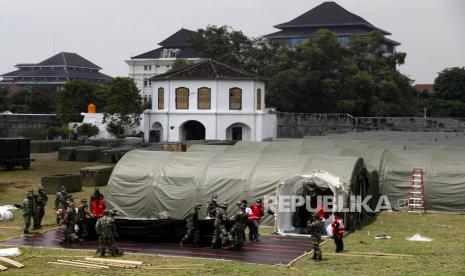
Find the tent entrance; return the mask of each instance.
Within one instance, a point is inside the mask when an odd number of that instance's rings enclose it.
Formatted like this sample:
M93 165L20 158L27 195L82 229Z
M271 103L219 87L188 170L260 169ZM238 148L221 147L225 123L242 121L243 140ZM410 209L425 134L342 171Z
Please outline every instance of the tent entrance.
M308 222L311 217L314 213L318 213L320 217L327 218L331 216L331 212L326 210L332 210L333 206L332 202L326 203L322 200L325 196L332 198L334 195L332 191L327 187L325 188L316 186L312 180L307 180L302 183L300 187L295 194L305 199L305 203L301 206L295 208L297 209L292 214L292 221L291 223L295 230L294 232L298 234L307 234L307 228Z
M330 174L324 171L319 170L306 174L298 175L285 180L278 186L277 193L278 200L277 202L276 231L281 235L288 235L293 236L308 235L307 230L307 224L312 212L318 212L327 218L325 224L330 224L332 220L331 213L337 210L338 202L338 198L343 198L346 193L345 183L338 177ZM325 196L332 196L332 204L323 200L318 201L318 197L322 198ZM279 205L285 202L285 201L290 202L290 208L284 208ZM301 198L305 198L305 204L302 205ZM295 205L299 199L299 206ZM329 206L324 206L327 202Z

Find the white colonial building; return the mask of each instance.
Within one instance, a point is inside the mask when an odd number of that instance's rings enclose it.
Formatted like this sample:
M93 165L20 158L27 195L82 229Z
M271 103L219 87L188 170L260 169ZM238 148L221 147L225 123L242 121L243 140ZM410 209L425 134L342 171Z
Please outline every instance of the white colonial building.
M141 92L141 95L145 101L151 100L152 84L150 78L155 75L166 73L171 67L174 61L178 59L182 59L194 61L199 60L200 56L197 51L188 45L188 40L197 32L185 29L181 29L158 44L162 47L131 57L131 59L126 61L129 67L129 76L135 80L137 87Z
M256 141L270 140L276 137L276 116L272 110L265 108L265 84L261 77L210 59L207 59L184 68L156 76L151 78L152 90L152 109L144 111L144 133L146 141L160 141L177 142L187 140L233 140Z

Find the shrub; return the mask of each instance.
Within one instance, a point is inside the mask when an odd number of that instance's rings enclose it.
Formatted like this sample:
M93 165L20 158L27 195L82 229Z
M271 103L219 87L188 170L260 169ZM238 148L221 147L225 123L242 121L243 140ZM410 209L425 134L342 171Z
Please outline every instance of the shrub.
M87 123L84 123L77 127L76 128L76 133L79 135L84 135L90 137L92 137L98 135L100 131L98 127L95 125Z
M43 140L47 139L48 135L48 129L46 128L26 128L28 129L24 129L19 132L19 135L33 140Z

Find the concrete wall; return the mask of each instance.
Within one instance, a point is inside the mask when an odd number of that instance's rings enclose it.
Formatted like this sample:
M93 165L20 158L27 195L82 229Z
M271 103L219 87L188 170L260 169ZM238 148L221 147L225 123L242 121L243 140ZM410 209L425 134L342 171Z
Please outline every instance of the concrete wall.
M401 117L354 117L348 114L317 114L289 113L277 112L277 133L279 138L300 138L307 135L324 135L330 133L340 133L356 131L382 130L399 131L433 131L465 132L465 118L441 118Z
M83 117L83 122L73 122L69 123L69 127L72 128L76 125L77 126L82 125L80 124L86 123L96 125L99 129L99 134L91 139L116 139L116 137L112 134L107 131L107 125L103 121L104 113L80 113ZM126 135L130 135L134 133L138 134L139 132L143 131L144 121L144 117L141 113L141 119L140 124L138 127L126 129L125 132Z
M4 137L14 137L18 136L21 130L29 128L44 128L54 126L60 126L60 123L57 118L55 114L0 114L0 135Z

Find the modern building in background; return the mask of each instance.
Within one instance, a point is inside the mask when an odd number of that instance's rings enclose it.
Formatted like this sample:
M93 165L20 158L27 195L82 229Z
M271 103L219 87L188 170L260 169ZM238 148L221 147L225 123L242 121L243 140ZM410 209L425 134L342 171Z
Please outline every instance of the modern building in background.
M129 77L134 79L142 96L145 101L151 100L151 88L152 84L150 78L156 75L165 73L170 70L173 63L176 59L197 60L201 57L196 50L188 46L188 41L196 32L182 28L171 36L159 43L160 47L133 57L129 60L125 60L129 67Z
M272 110L265 108L265 84L262 78L256 75L210 59L205 59L192 65L151 78L152 84L152 109L144 111L144 132L146 141L156 142L160 141L176 142L188 140L232 140L255 141L271 140L276 137L276 116Z
M387 36L392 34L373 25L361 17L346 10L335 2L325 2L288 22L273 26L281 31L265 35L265 37L293 47L302 44L307 40L315 35L318 30L323 29L327 29L335 33L340 41L343 45L347 44L351 36L356 35L364 36L369 34L374 31L379 31ZM384 51L388 53L395 53L395 47L400 45L400 43L390 39L386 38Z
M19 87L37 85L47 86L57 91L66 84L69 80L82 80L94 83L104 84L110 81L111 77L99 72L102 68L96 65L90 61L75 53L61 52L39 63L29 64L18 64L15 66L18 70L1 75L0 75L3 79L0 81L0 85L5 85L14 89Z

